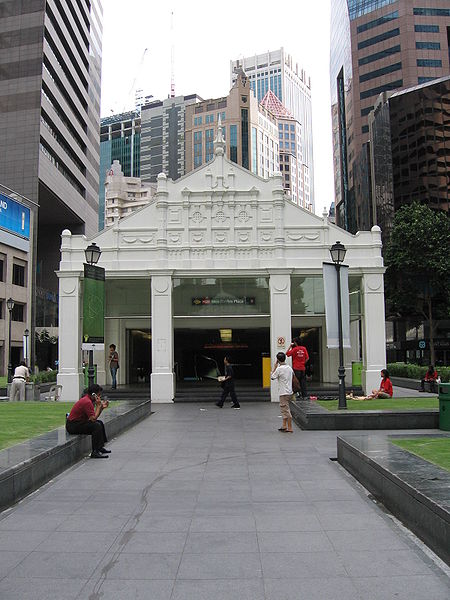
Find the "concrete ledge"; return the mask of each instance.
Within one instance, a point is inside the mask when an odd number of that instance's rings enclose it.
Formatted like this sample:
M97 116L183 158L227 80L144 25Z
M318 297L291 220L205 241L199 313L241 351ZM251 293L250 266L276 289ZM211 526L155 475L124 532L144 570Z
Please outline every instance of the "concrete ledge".
M0 451L0 511L17 502L67 468L86 456L91 450L91 437L83 435L71 435L66 432L64 426L22 443ZM139 404L124 402L105 411L102 415L108 437L111 439L151 414L151 401L146 401Z
M290 406L293 419L301 429L310 430L378 430L401 429L437 429L439 424L439 409L392 411L330 411L313 401L291 401Z
M338 461L398 518L430 547L446 564L450 565L450 498L448 492L450 484L450 473L388 442L394 437L407 437L402 435L384 437L372 436L348 436L344 435L337 438L337 447ZM431 437L442 437L443 435L436 434Z

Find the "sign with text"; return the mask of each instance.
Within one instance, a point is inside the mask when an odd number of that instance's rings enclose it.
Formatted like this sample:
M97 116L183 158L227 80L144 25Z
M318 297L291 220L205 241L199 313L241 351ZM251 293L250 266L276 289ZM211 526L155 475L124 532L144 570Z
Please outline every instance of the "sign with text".
M104 317L105 295L105 270L97 266L84 264L84 283L83 306L83 347L91 346L94 344L104 344Z
M5 195L0 193L0 228L26 239L30 239L30 209L22 204Z
M255 297L212 297L214 298L206 297L197 297L192 299L192 306L202 306L211 305L215 306L220 305L255 305Z

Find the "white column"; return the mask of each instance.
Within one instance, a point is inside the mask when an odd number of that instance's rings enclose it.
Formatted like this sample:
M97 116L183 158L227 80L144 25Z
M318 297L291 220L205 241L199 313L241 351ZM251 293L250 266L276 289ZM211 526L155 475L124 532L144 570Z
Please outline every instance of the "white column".
M80 273L68 272L59 272L59 357L57 382L62 386L62 401L74 402L79 399L83 384L81 361L81 296Z
M173 343L172 320L172 285L171 274L153 275L151 280L152 300L152 363L151 386L151 396L152 402L169 402L173 400L175 391L173 367Z
M363 330L363 361L364 367L363 371L362 382L365 393L370 393L372 389L379 388L381 377L380 372L386 365L385 315L383 273L372 273L363 275L363 305L364 309Z
M276 354L281 351L286 352L291 340L291 297L290 292L291 288L290 277L290 273L278 273L270 275L270 287L271 339L271 360L272 368L276 358ZM271 382L271 402L279 402L278 385L276 382Z

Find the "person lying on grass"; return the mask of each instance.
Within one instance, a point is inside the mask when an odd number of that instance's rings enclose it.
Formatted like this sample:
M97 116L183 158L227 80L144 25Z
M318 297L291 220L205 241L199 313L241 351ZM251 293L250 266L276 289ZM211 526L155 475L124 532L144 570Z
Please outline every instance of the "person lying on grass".
M381 372L382 379L381 382L380 387L377 391L376 389L372 390L372 394L368 395L365 399L373 399L380 398L384 399L388 398L392 398L393 394L393 387L390 379L389 378L389 373L386 369L382 369Z

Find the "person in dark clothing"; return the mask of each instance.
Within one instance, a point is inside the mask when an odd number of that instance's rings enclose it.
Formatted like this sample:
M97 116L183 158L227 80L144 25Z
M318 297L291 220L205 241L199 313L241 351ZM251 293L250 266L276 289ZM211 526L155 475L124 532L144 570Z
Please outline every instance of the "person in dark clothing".
M229 393L231 398L232 404L232 408L236 409L240 409L240 405L235 392L235 385L234 374L233 369L230 363L230 357L227 355L224 359L225 371L225 376L221 383L223 389L220 401L215 404L221 409Z
M303 399L307 399L306 374L305 370L306 368L305 364L309 361L309 355L306 347L301 345L299 338L295 338L289 347L286 353L286 357L292 357L292 367L295 374L300 383L301 389L301 395Z
M86 394L75 403L66 421L66 431L70 434L87 434L92 436L92 447L91 458L108 458L108 454L112 451L106 449L103 444L107 443L107 438L104 423L98 419L101 413L109 405L108 401L102 401L101 396L102 388L97 384L93 384L88 389Z

